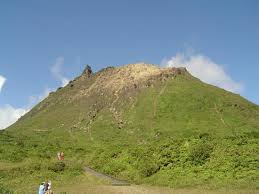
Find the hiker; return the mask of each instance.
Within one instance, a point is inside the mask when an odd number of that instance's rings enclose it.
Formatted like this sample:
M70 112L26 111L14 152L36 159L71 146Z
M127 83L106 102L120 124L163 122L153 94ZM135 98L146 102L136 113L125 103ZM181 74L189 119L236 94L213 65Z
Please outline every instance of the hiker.
M42 182L39 187L39 194L44 194L45 190L44 192L44 184L46 183Z
M53 191L51 189L51 181L46 181L44 185L44 193L42 194L53 194Z
M61 158L61 153L59 152L58 151L57 156L57 157L60 162Z
M44 193L47 194L53 194L53 191L51 189L51 183L49 183L48 190Z
M48 189L49 185L48 181L45 181L44 186L44 193L46 193Z
M64 160L64 152L61 152L60 155L61 160Z

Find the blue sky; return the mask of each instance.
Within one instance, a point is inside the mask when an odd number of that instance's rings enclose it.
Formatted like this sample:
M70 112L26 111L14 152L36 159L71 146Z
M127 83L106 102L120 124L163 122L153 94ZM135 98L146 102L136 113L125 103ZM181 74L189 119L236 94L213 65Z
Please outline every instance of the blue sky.
M108 0L77 1L67 0L12 0L0 2L0 89L0 125L7 125L9 116L16 120L23 111L29 110L34 104L45 97L48 92L62 85L62 81L73 78L81 73L85 64L90 64L95 71L110 65L116 66L129 63L142 62L160 64L171 66L180 66L182 62L192 71L194 75L207 82L240 94L255 103L259 104L259 64L258 60L259 52L259 0L231 0L227 1L189 0Z

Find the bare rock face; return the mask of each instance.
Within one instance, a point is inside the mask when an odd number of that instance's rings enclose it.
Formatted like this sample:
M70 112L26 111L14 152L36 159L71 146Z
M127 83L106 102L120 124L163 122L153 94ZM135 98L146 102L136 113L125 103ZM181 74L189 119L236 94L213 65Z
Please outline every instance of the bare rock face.
M150 87L159 82L164 82L169 79L171 79L181 74L189 74L185 68L165 67L161 67L157 65L139 63L136 64L130 64L122 66L116 67L109 67L105 68L94 74L92 72L91 68L88 64L84 71L80 77L79 76L78 82L82 82L80 90L74 93L73 99L77 99L86 96L91 96L91 94L99 94L97 95L105 94L104 96L114 95L116 96L120 96L120 94L134 90L141 90L141 88Z
M150 80L160 79L160 78L164 80L165 79L174 77L181 74L187 73L187 70L184 68L170 68L172 67L166 68L162 68L156 65L148 64L130 64L128 65L119 67L111 69L107 69L99 74L96 76L98 76L98 80L97 81L99 86L101 86L104 88L109 88L109 90L112 90L116 88L116 90L124 88L129 86L133 86L134 88L138 88L139 85L146 84L146 82L150 82Z

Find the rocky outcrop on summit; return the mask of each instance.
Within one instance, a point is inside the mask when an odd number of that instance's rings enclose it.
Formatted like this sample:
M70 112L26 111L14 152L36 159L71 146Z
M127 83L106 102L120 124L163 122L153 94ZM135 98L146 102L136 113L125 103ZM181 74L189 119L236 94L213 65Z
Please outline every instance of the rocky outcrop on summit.
M83 76L90 77L92 74L93 73L91 67L88 65L87 64L81 76Z
M129 65L118 67L112 67L106 68L98 72L91 77L92 80L84 80L89 83L89 82L93 81L92 85L85 84L86 87L82 87L82 88L78 94L74 96L75 99L79 98L83 96L87 96L94 92L94 93L98 92L101 96L103 93L107 93L117 95L122 92L128 91L128 90L152 86L154 84L159 81L164 81L168 79L171 79L180 74L185 74L189 72L184 68L162 68L158 66L149 64L129 64ZM87 77L89 78L89 72L85 70L82 76L88 75Z

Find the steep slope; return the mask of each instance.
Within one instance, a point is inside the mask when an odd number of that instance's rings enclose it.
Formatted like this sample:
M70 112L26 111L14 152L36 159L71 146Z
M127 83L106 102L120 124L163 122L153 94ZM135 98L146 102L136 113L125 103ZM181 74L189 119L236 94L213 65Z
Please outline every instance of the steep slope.
M97 113L108 108L110 112L116 120L116 108L124 103L132 103L135 97L145 88L154 87L154 84L161 84L166 80L174 78L178 74L187 73L185 69L178 69L174 68L166 69L160 69L158 66L141 64L136 65L132 64L124 67L116 68L111 67L102 70L94 75L89 71L84 71L82 75L69 83L65 88L59 88L57 92L51 93L49 97L42 102L15 124L16 126L20 124L23 126L28 120L28 123L34 122L38 118L42 120L37 124L43 127L46 123L49 129L50 123L45 121L43 116L49 117L49 114L56 114L56 111L63 111L62 118L59 122L58 117L51 117L47 119L54 119L53 124L56 125L63 123L67 127L71 125L78 125L82 120L90 122ZM75 107L79 111L75 114L72 114Z
M31 164L36 166L32 173L38 174L39 169L48 168L49 170L37 176L39 181L41 177L61 177L68 176L75 177L70 173L86 164L105 173L139 183L143 182L160 185L168 185L176 187L226 187L237 188L244 187L256 188L258 157L259 107L237 95L204 83L193 77L183 68L160 68L154 65L140 64L132 64L116 68L109 67L94 74L88 68L81 75L64 87L51 94L17 122L1 134L2 144L1 152L3 156L0 160L5 162L11 160L18 162L26 161L30 158L30 162L24 164L28 169ZM44 167L44 161L52 158L58 150L63 150L71 161L71 165L63 175L57 172L52 172L50 167ZM21 184L24 180L18 179L12 183L13 178L6 175L2 178L9 181L11 186L16 187L17 181ZM39 158L43 161L35 163ZM12 170L16 173L17 169L9 168Z

